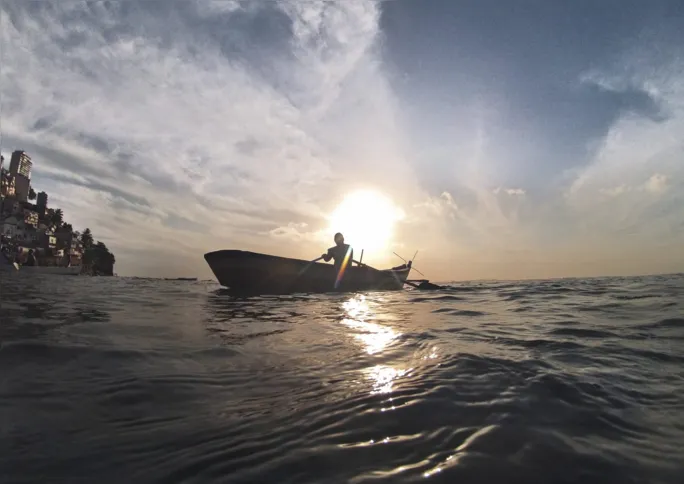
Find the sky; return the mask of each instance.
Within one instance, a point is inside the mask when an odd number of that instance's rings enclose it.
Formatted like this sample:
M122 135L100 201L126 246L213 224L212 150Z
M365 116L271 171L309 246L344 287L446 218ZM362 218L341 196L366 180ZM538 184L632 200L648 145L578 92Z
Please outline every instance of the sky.
M391 203L393 223L384 223L371 207L353 207L364 227L390 227L389 242L365 252L364 261L380 267L402 263L392 252L408 257L419 250L415 266L432 280L505 279L651 274L684 271L684 3L679 0L532 1L448 0L239 1L235 0L45 1L0 0L1 150L7 161L13 149L26 150L34 161L32 186L49 194L48 206L61 208L74 229L88 228L116 254L118 275L213 277L202 254L227 247L312 260L333 244L332 214L346 196L360 189L383 195Z

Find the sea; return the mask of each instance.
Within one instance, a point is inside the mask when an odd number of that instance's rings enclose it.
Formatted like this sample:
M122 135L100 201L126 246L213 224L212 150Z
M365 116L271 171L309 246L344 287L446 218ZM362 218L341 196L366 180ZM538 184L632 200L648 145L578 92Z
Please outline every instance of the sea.
M213 282L199 282L24 274L17 272L0 275L0 483L409 483L684 483L684 274L646 277L452 283L440 290L233 298Z

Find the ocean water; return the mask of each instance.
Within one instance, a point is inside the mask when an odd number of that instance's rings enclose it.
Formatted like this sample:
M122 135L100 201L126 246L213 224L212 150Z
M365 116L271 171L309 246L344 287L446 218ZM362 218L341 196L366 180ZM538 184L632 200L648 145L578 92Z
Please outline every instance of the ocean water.
M684 483L684 276L455 284L440 292L405 292L233 299L212 283L30 275L0 274L0 483L350 483L417 482L480 483Z

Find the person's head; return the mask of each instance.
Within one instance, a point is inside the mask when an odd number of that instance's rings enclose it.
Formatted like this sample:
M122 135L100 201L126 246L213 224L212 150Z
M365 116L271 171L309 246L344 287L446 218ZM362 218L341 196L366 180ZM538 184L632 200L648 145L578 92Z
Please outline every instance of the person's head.
M28 254L32 255L33 253L33 249L29 249Z
M335 234L334 239L335 243L338 245L342 245L344 242L344 236L340 233L339 232Z

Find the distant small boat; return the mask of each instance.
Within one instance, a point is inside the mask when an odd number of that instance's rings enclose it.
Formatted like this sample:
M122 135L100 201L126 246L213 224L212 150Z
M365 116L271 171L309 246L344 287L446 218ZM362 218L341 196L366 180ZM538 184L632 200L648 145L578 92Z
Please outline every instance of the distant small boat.
M411 269L411 263L386 270L379 270L363 265L357 265L347 268L339 286L335 288L336 273L334 265L240 250L220 250L207 253L203 256L220 284L232 292L254 294L320 293L377 290L398 290L402 289Z
M15 263L12 262L6 258L4 254L0 254L0 272L14 272L18 270L19 269L19 265Z

